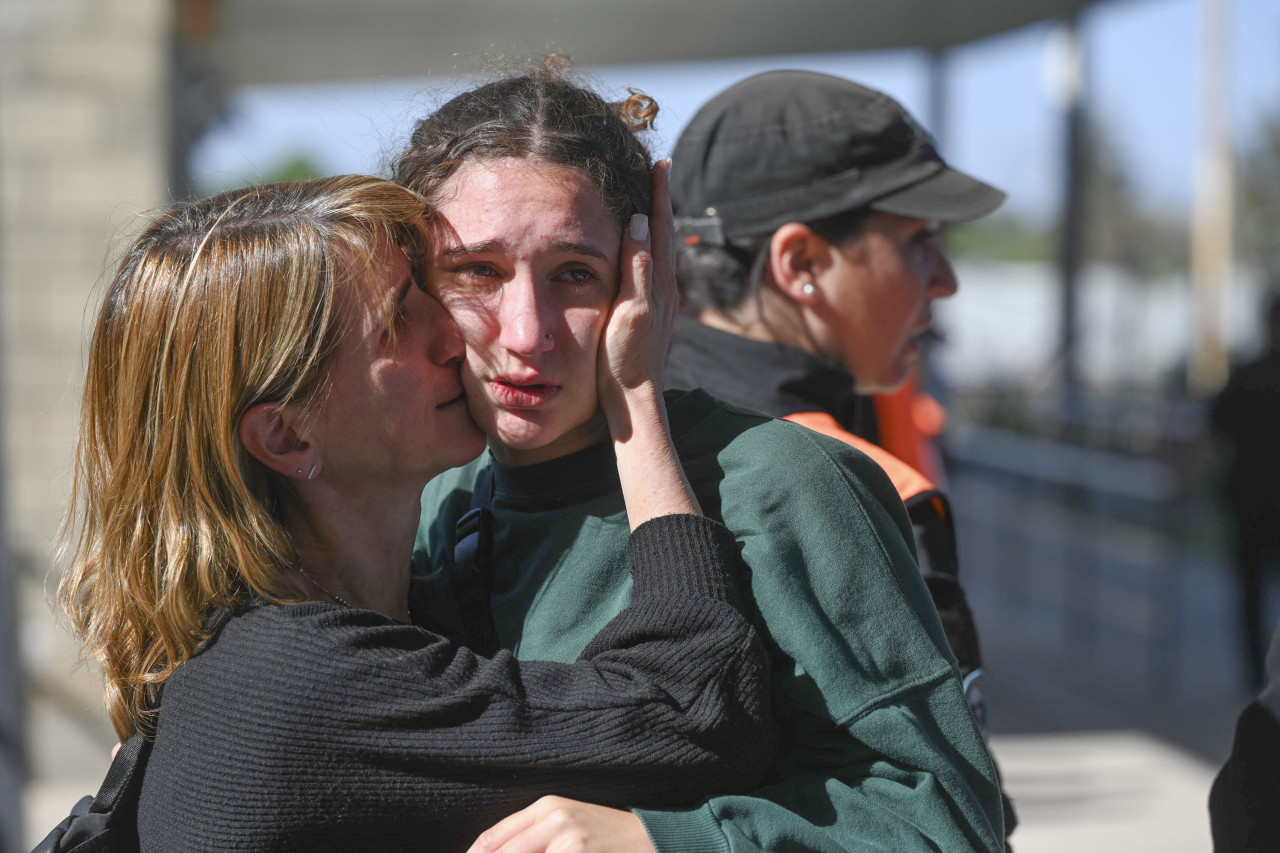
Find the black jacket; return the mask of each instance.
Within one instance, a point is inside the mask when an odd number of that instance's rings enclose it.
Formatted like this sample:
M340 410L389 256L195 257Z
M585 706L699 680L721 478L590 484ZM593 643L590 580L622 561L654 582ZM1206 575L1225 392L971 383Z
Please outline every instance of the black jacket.
M1266 683L1258 698L1245 709L1238 722L1232 753L1213 784L1208 800L1215 853L1239 853L1280 850L1280 708L1280 630L1273 637L1266 663Z

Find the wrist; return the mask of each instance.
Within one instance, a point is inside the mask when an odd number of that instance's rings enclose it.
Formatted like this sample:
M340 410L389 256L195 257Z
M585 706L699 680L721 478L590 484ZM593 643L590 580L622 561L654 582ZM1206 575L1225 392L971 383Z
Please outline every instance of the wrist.
M629 441L638 433L642 436L646 434L646 428L659 427L664 434L666 427L665 403L662 390L656 381L650 379L632 386L617 386L607 395L601 394L601 405L615 445Z
M661 390L654 383L618 392L627 402L607 416L624 497L632 530L653 517L671 514L700 514L698 503L686 479L667 423L665 403Z

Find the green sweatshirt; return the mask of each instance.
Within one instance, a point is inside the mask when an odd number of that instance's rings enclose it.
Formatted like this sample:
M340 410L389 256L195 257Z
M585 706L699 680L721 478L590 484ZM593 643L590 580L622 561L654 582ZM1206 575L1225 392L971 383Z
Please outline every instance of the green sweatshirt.
M909 522L888 477L860 451L799 426L737 410L696 391L669 401L669 419L683 465L706 515L723 521L738 543L750 576L748 610L761 628L772 658L771 695L782 738L780 758L769 781L750 796L712 796L690 810L637 810L658 852L1002 850L1001 800L993 766L969 709L933 606L914 563ZM570 662L629 601L630 580L625 549L629 528L610 445L606 444L526 468L496 465L493 613L501 642L521 659ZM454 541L454 521L471 506L473 487L490 460L487 453L470 465L445 473L426 487L416 557L420 571L446 568Z

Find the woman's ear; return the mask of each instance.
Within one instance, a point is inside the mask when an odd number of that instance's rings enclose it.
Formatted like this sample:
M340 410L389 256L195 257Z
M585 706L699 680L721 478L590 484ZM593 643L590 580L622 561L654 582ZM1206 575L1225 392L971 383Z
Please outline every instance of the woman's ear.
M240 420L238 432L241 443L249 454L270 469L283 476L295 479L312 479L319 471L319 459L314 444L306 439L300 427L298 415L292 406L261 402L247 410Z
M826 257L830 248L827 242L806 225L794 222L785 224L776 231L770 241L769 272L774 285L780 293L801 306L813 305L823 297L817 279L826 265Z

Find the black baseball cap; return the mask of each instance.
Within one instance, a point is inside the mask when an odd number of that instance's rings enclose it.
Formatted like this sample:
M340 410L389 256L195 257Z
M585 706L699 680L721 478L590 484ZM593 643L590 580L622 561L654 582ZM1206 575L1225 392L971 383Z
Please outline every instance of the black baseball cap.
M789 221L807 222L862 208L922 219L952 222L979 218L998 208L1006 193L948 166L937 153L930 135L895 100L882 93L838 77L806 71L770 71L746 79L721 92L699 110L679 138L673 152L672 199L678 227L689 242L722 245L726 239L767 235Z

